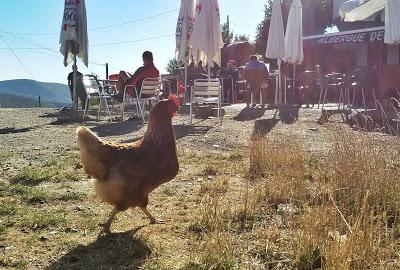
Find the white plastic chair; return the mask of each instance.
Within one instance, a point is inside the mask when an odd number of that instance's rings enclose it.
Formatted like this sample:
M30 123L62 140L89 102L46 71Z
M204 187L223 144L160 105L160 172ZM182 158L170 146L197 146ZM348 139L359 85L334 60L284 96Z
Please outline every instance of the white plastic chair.
M146 101L150 101L158 102L160 94L161 86L161 77L155 78L145 78L142 83L141 88L140 94L139 95L135 85L126 85L124 89L123 102L121 103L122 121L124 120L125 106L127 102L131 101L135 106L137 111L140 115L144 123L145 120L144 115L145 108ZM135 89L135 97L128 95L126 91L129 86Z
M221 85L219 79L196 79L193 83L191 94L190 105L190 125L193 121L193 108L197 103L197 105L204 104L208 105L209 104L216 104L218 108L218 113L217 115L220 119L222 124L223 117L222 114L222 90Z
M82 79L83 83L87 96L85 103L84 110L84 117L88 115L89 113L91 100L99 100L99 105L98 109L97 120L100 116L102 111L103 108L104 110L110 120L111 118L111 114L108 106L108 102L107 99L110 98L106 93L103 93L99 87L99 84L95 77L85 75Z

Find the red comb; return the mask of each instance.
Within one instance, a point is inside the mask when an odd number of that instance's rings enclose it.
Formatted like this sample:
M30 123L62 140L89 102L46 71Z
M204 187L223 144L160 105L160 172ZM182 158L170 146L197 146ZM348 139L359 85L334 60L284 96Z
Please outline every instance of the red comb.
M178 109L180 105L180 103L178 97L174 95L170 95L168 99L169 100L173 101L177 108ZM176 116L176 112L174 112L172 116Z
M180 105L180 103L178 97L174 95L170 95L168 99L173 101L178 108Z

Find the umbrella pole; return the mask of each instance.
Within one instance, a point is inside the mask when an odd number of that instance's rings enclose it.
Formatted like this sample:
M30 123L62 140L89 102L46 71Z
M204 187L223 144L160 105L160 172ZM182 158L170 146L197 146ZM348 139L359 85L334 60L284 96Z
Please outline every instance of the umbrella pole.
M187 85L187 66L185 63L184 76L184 88L185 86L184 95L184 102L186 105L187 100L186 102ZM178 98L179 96L179 90L178 92Z
M296 87L296 63L294 63L293 70L293 92L294 94L296 90L295 85Z
M208 65L208 81L212 80L211 79L211 68L209 63Z
M77 93L76 89L77 79L77 58L75 53L74 55L73 72L73 97L72 114L72 118L75 119L77 118Z
M278 77L279 75L278 80L278 102L281 103L282 101L281 83L281 59L278 59Z
M278 78L278 74L276 74L275 79L275 104L279 103L278 102L278 91L279 85L278 87L279 83Z

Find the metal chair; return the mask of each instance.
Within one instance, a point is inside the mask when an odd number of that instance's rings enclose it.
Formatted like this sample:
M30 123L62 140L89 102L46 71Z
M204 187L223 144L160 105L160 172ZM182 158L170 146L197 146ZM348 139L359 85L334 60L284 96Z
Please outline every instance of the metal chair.
M333 73L325 75L325 80L321 89L321 91L318 104L318 109L322 101L322 109L323 111L326 103L326 101L328 92L330 92L337 96L338 93L338 110L340 110L342 104L343 110L346 103L347 104L348 104L349 98L348 92L344 86L344 75L339 73Z
M299 84L298 88L300 97L299 104L303 104L305 100L306 105L309 106L311 102L311 104L313 108L314 104L312 97L316 79L316 72L314 71L307 70L301 73L300 73L296 79ZM304 99L303 101L303 97L304 95Z
M158 103L161 89L161 77L156 78L145 78L142 82L140 94L138 92L136 85L125 85L124 91L123 100L121 104L121 115L122 121L124 120L125 106L127 102L132 101L136 108L136 112L139 113L144 123L145 121L144 115L145 107L146 103L154 101ZM127 93L127 89L130 87L134 88L135 96L131 96Z
M108 117L110 119L111 119L111 115L108 104L108 99L110 99L110 96L108 94L104 93L96 77L91 75L85 75L82 79L83 85L85 89L87 95L84 108L84 117L88 115L89 113L91 100L99 100L99 103L97 117L98 120L101 115L102 109L104 109L104 111Z
M218 113L217 115L220 119L222 125L222 118L223 120L222 111L222 100L223 98L221 85L219 79L195 79L191 90L190 107L190 124L192 124L193 114L193 108L197 103L197 105L202 104L216 104L218 108Z

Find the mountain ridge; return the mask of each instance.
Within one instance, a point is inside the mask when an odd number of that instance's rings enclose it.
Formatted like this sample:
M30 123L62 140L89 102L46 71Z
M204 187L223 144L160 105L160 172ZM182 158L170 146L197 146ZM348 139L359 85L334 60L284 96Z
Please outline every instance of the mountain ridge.
M48 82L42 82L34 80L26 79L17 79L13 80L8 80L0 81L0 93L4 95L10 96L14 96L16 100L23 98L24 99L29 99L37 100L40 95L42 103L53 104L70 104L71 102L70 91L68 86L64 84Z

